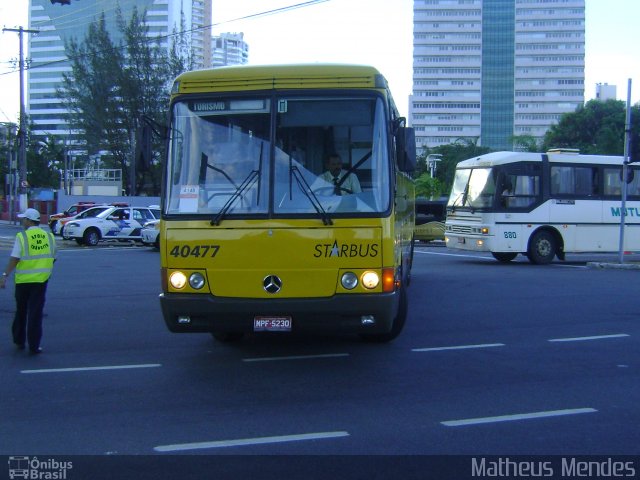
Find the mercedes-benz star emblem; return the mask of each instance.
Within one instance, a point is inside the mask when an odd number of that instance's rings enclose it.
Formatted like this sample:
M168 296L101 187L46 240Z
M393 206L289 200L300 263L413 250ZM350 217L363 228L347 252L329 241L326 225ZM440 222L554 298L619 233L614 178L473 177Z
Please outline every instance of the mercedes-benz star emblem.
M274 275L270 275L265 277L263 281L263 287L266 292L273 294L278 293L281 289L282 285L282 281L278 276Z

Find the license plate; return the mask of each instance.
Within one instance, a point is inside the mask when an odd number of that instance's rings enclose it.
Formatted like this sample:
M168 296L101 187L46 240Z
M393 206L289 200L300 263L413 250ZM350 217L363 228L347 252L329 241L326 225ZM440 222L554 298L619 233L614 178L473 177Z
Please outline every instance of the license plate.
M292 318L288 316L279 316L275 317L271 316L256 316L254 319L254 331L258 332L260 331L283 332L290 332L292 327Z
M458 237L457 242L458 240L458 243L464 244L465 242L465 238L463 237Z

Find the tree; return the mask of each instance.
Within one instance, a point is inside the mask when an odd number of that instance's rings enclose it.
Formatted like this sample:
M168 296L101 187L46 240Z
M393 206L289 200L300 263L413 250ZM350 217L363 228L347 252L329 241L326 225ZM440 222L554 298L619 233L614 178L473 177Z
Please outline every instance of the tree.
M124 59L120 49L112 42L106 28L104 12L98 22L90 24L88 31L83 42L79 43L73 38L65 43L65 52L71 63L71 73L63 73L63 82L57 93L62 100L68 112L67 118L70 124L80 135L89 155L98 153L102 150L110 150L117 156L124 149L118 145L117 135L113 132L122 128L121 123L122 110L118 98L118 80L124 65ZM120 164L125 163L120 156Z
M166 117L166 112L173 73L170 68L170 58L162 48L159 39L153 42L149 40L149 31L144 15L140 17L135 6L130 21L126 24L120 12L118 12L118 21L119 29L124 35L126 51L125 66L119 79L120 95L123 100L123 110L129 114L124 121L124 127L129 135L127 158L134 161L136 134L141 129L143 117L159 123ZM158 194L160 187L159 162L149 166L150 172L145 165L137 164L135 169L136 173L135 190L140 192L146 184L150 185L153 194Z
M533 152L540 152L540 147L537 142L535 137L531 135L515 135L511 137L511 141L516 151Z
M447 194L452 186L456 165L461 161L481 155L490 152L491 148L478 146L477 139L459 139L453 143L440 145L435 147L425 147L421 155L419 155L416 173L418 177L429 170L426 164L426 159L429 154L439 154L442 156L436 171L436 177L440 183L442 189L442 193Z
M422 173L415 181L415 186L416 196L436 199L441 196L444 192L442 182L437 178L432 178L430 173Z
M591 100L571 113L564 114L558 124L553 125L545 135L543 145L543 152L552 148L578 148L582 154L624 155L625 102L614 100L603 101ZM631 158L635 161L639 161L640 133L640 105L632 106L631 151Z
M66 53L71 62L71 72L63 75L63 84L57 95L62 98L69 113L68 119L77 132L89 154L108 152L107 167L122 169L124 184L130 186L131 163L134 159L135 139L143 118L162 123L166 117L170 87L174 78L189 62L180 62L178 55L181 51L178 40L174 40L171 57L160 45L160 39L151 39L146 21L146 12L141 15L135 7L128 23L123 17L121 10L117 10L117 26L123 38L122 42L116 45L112 41L106 28L104 13L98 21L90 26L87 34L82 42L71 40L65 46ZM160 187L160 166L157 160L151 166L151 172L137 168L133 195L146 186L149 194L158 194ZM160 139L156 139L154 151L158 152L164 147Z
M30 185L36 187L51 188L56 189L60 187L61 172L64 172L64 160L65 150L63 141L55 136L51 136L43 139L30 142L27 152L27 165L28 169L27 176Z

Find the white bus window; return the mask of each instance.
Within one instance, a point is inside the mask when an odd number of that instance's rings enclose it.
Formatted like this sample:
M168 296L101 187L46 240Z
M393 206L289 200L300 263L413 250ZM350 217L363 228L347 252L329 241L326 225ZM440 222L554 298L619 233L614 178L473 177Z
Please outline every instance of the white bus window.
M627 196L640 197L640 168L632 168L631 171L632 177L632 181L628 184L627 191Z
M587 196L597 194L598 190L598 177L596 168L586 167L564 166L551 166L551 195Z
M536 203L540 194L540 176L527 174L505 174L501 180L500 202L499 205L505 208L523 208L528 207Z
M622 193L622 180L621 182L622 171L621 167L604 168L604 195L620 197ZM631 181L627 184L627 197L635 197L640 196L640 169L636 168L630 168Z
M621 196L621 168L604 168L604 195L608 195Z

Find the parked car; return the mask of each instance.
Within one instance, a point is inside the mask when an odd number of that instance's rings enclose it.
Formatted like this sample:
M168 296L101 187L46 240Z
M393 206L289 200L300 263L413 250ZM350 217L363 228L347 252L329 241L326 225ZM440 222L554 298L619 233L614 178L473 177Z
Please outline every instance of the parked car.
M91 246L95 246L102 240L114 239L119 240L131 240L140 241L142 225L151 220L160 219L160 208L154 207L111 207L92 218L76 219L69 221L64 228L64 237L75 239L77 243Z
M63 218L66 218L75 216L83 211L96 205L95 202L79 202L72 205L62 212L57 213L49 216L49 220L48 223L51 231L55 233L54 229L59 220Z
M52 226L52 231L55 235L59 235L65 238L64 233L64 226L70 221L77 219L81 219L95 217L100 213L110 208L110 205L98 205L84 210L76 215L71 217L61 218Z
M152 220L143 225L141 232L141 240L143 244L155 247L157 249L159 249L159 238L160 220Z

